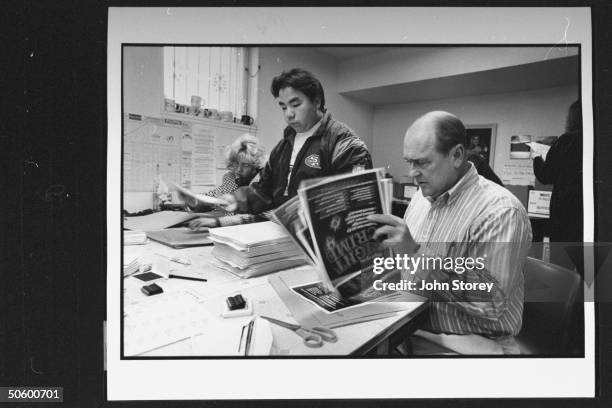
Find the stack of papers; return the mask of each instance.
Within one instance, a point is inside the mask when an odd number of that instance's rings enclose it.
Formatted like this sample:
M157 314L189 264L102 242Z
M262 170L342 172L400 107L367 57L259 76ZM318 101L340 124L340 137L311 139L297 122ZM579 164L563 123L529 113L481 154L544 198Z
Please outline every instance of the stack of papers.
M265 222L248 224L211 229L209 237L214 243L215 247L212 252L218 261L217 266L242 278L254 277L307 263L306 258L282 227L272 222Z
M249 251L268 244L278 244L290 242L292 241L283 228L273 222L267 221L266 222L254 223L210 229L210 239L216 243L221 243L226 244L240 251Z
M124 245L142 245L147 243L147 236L145 232L139 231L123 231L123 241Z
M135 273L139 270L140 265L140 261L138 256L135 255L133 256L124 255L123 264L123 275L124 277L129 276Z

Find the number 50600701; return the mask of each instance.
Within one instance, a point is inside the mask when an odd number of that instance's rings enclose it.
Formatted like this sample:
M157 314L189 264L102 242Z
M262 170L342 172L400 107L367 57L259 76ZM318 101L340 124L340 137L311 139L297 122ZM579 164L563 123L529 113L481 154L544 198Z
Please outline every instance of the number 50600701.
M15 401L32 402L63 401L63 387L0 387L0 402Z

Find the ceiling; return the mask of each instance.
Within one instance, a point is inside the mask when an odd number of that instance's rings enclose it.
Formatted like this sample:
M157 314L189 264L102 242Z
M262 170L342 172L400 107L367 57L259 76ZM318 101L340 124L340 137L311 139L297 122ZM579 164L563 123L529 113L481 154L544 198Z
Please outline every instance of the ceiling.
M341 94L374 105L405 103L422 100L444 99L489 94L524 91L528 90L576 84L580 84L579 71L580 64L579 55L490 70L386 86L345 92Z
M395 49L404 49L407 47L396 47L376 46L372 47L364 46L352 46L349 45L345 46L326 46L314 47L314 49L327 55L334 57L336 60L340 61L352 58L366 56Z

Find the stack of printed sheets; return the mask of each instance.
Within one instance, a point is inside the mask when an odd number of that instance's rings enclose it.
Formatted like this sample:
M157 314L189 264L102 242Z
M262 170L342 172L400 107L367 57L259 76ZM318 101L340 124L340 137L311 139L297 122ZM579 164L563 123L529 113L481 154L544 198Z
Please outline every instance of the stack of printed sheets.
M213 254L218 261L217 266L242 278L248 278L263 275L307 263L305 256L282 227L270 221L210 229L209 237L214 243Z

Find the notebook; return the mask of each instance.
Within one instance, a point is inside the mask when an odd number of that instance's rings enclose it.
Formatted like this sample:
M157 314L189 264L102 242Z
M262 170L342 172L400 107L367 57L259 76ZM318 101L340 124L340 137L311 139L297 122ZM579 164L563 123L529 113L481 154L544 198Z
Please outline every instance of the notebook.
M153 240L177 249L182 248L198 246L212 245L213 243L209 238L209 234L201 231L195 232L189 229L183 228L177 229L168 229L157 231L147 231L146 233L149 239Z

